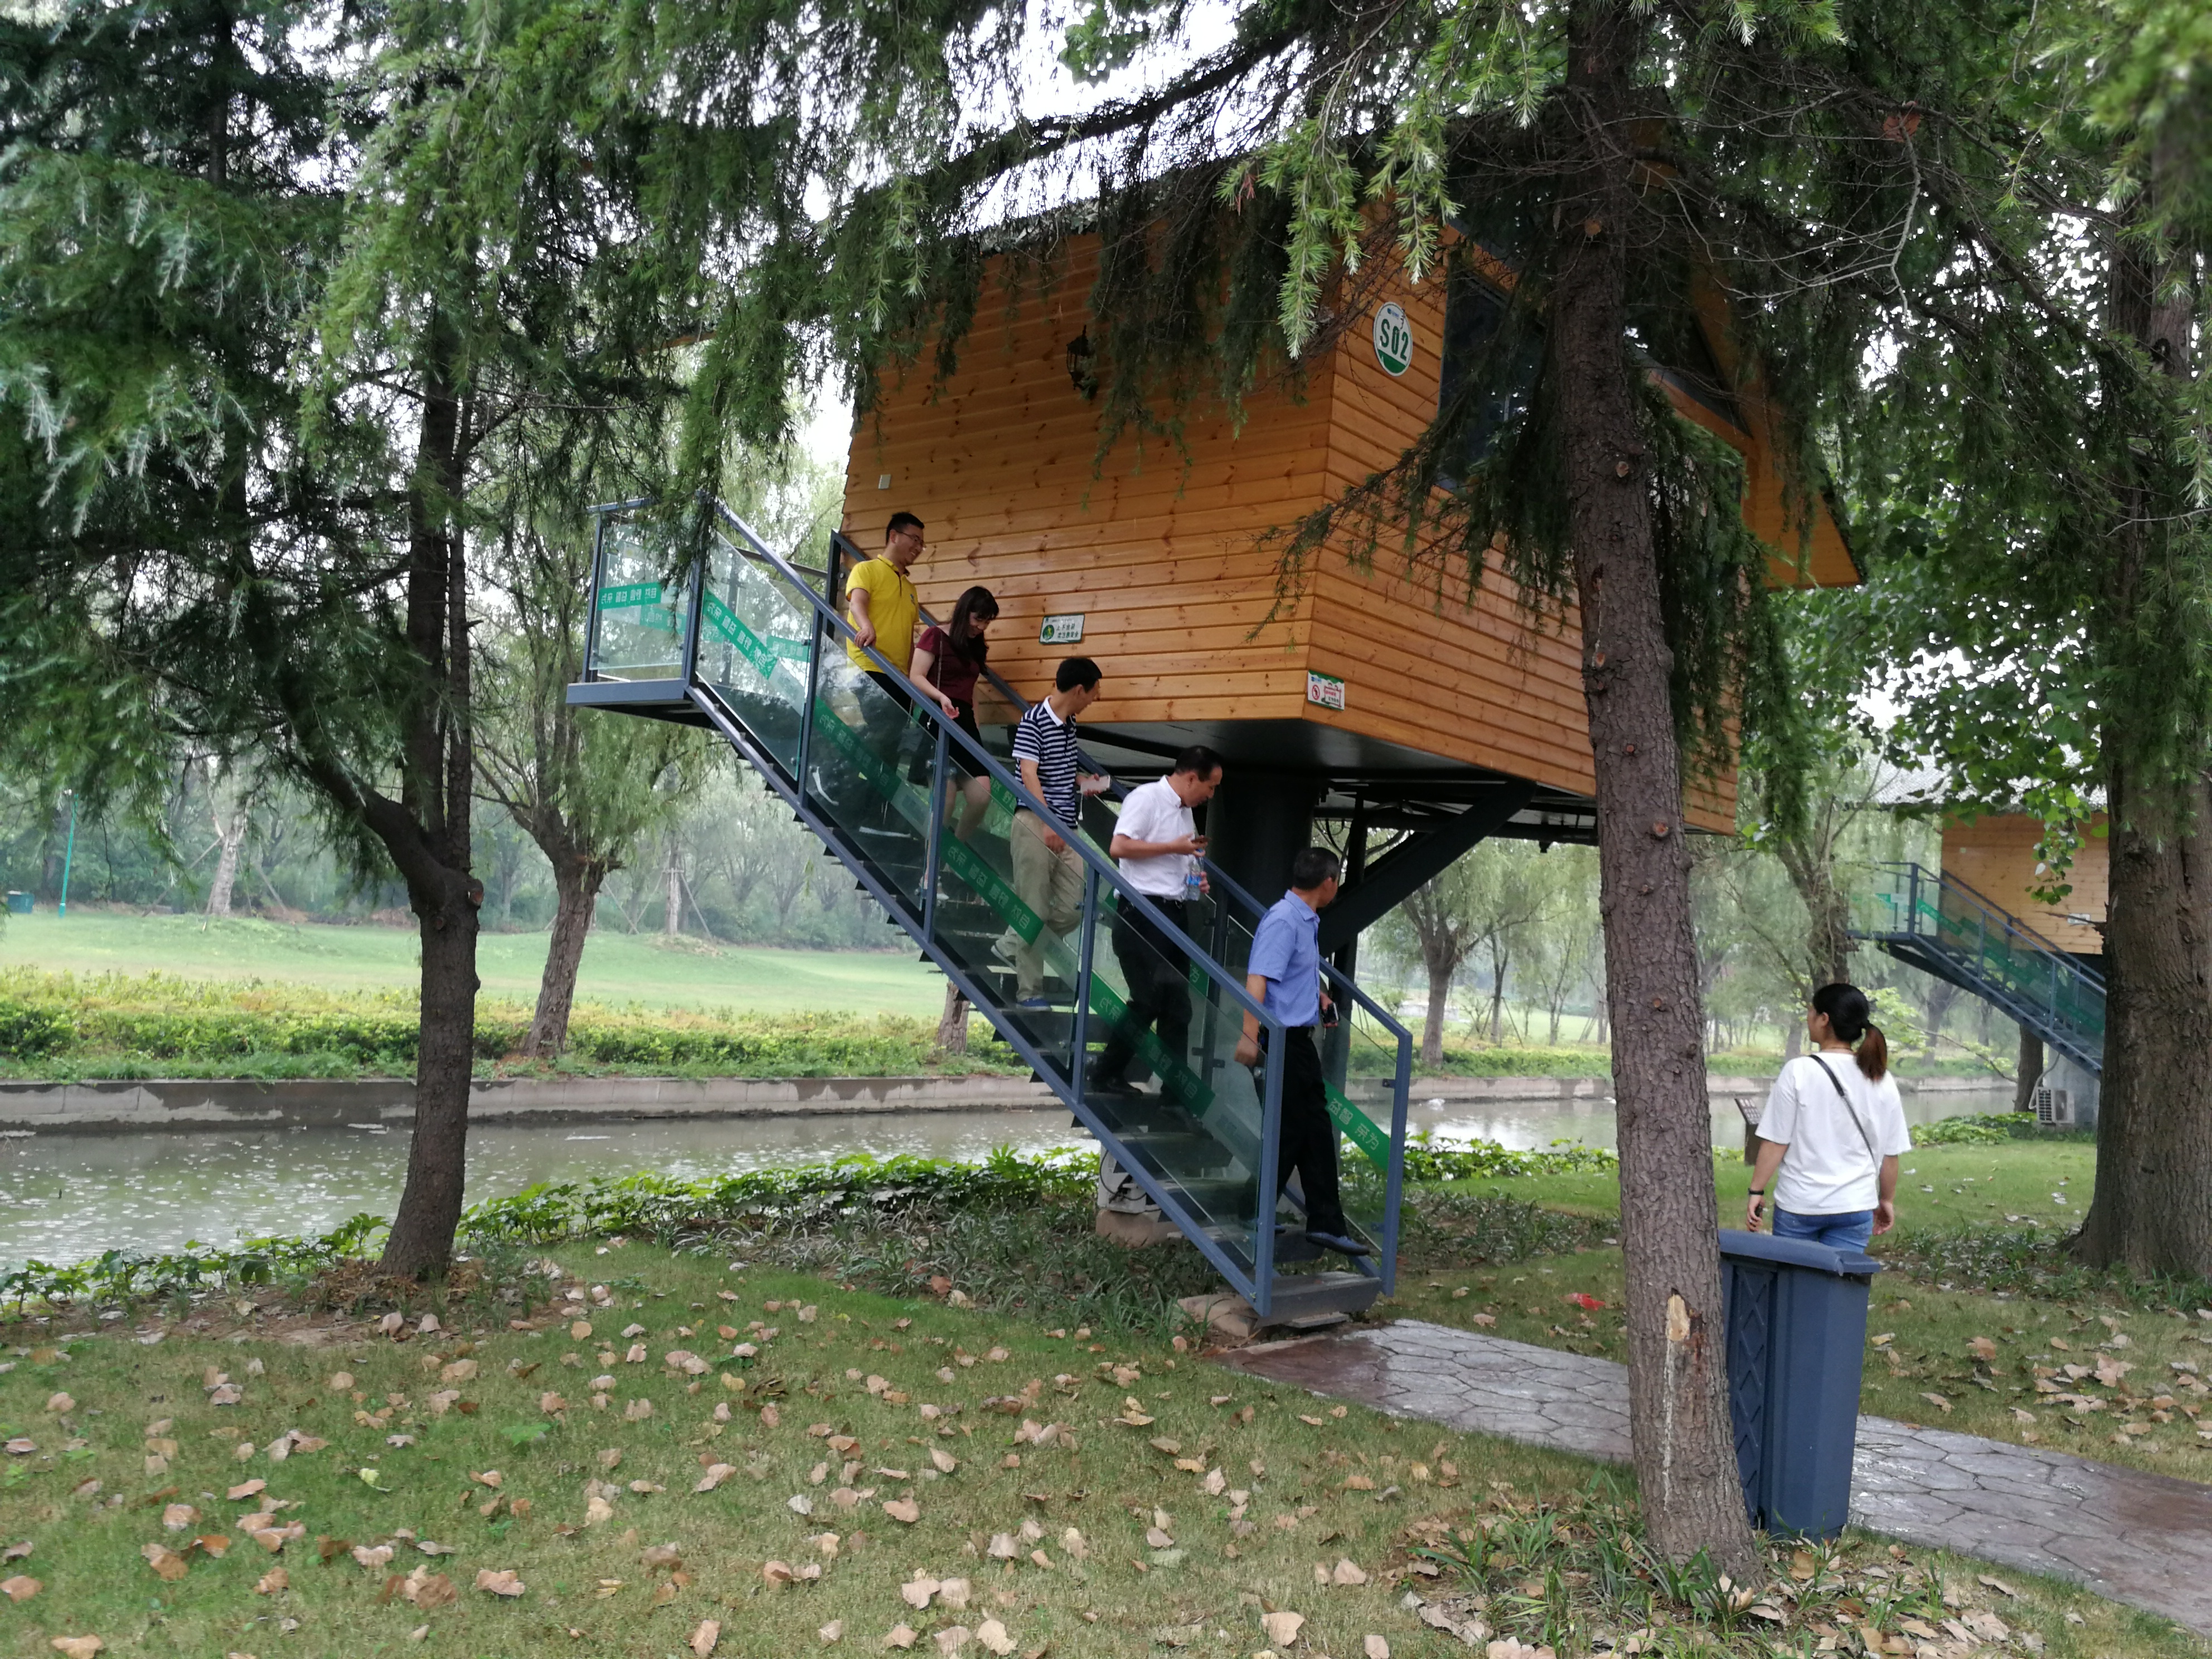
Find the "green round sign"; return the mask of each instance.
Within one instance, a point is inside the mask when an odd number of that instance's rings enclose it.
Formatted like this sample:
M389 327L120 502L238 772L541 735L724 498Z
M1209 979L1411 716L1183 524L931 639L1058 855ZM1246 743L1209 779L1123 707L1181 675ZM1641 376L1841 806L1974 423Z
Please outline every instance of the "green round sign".
M1384 304L1376 313L1373 327L1373 343L1377 362L1391 376L1401 376L1409 368L1413 355L1413 333L1401 305L1394 301Z

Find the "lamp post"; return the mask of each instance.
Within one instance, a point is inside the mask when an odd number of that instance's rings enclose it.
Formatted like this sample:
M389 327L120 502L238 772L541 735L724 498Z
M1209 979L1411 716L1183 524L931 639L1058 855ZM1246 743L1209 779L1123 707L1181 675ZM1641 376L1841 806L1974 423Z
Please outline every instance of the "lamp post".
M58 916L66 916L68 890L73 859L74 840L76 805L74 789L63 792L70 805L70 818L65 848L64 868L63 872L58 910Z

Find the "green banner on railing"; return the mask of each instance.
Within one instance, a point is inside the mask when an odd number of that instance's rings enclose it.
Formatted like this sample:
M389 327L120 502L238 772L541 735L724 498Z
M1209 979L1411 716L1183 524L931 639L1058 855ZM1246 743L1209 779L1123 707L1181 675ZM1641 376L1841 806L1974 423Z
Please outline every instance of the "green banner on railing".
M761 637L719 597L710 592L705 596L704 609L709 628L738 651L763 679L773 679L779 657Z
M1389 1163L1390 1141L1389 1133L1333 1085L1327 1088L1326 1103L1329 1115L1342 1133L1352 1140L1371 1164L1387 1175Z
M928 797L867 747L859 734L824 704L817 702L816 727L874 791L918 830L927 830ZM969 884L1020 939L1034 945L1043 929L1042 919L991 866L964 842L953 836L939 842L945 865ZM1144 1062L1161 1078L1163 1089L1200 1118L1213 1103L1213 1093L1182 1059L1170 1054L1150 1029L1135 1033L1134 1046ZM1091 1009L1115 1029L1130 1024L1127 1003L1095 973L1090 981ZM1064 943L1055 941L1058 966L1075 978Z

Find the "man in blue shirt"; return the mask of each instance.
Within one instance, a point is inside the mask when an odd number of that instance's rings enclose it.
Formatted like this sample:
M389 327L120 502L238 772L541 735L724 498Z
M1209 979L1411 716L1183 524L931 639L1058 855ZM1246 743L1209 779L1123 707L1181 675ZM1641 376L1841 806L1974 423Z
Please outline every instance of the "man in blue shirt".
M1285 1027L1278 1162L1278 1196L1294 1171L1299 1177L1306 1212L1308 1239L1325 1249L1349 1255L1368 1255L1369 1246L1352 1236L1339 1197L1338 1133L1327 1112L1325 1079L1314 1030L1332 1003L1322 988L1317 914L1337 896L1341 862L1332 851L1314 847L1300 854L1292 865L1290 891L1264 915L1254 936L1246 983L1247 993ZM1250 1066L1260 1060L1264 1036L1256 1016L1247 1012L1236 1055L1239 1061Z

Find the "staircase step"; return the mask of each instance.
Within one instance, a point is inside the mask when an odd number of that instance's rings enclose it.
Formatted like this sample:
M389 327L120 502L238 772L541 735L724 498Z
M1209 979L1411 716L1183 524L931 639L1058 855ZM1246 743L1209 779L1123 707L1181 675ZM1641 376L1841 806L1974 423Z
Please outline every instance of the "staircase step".
M1380 1279L1352 1273L1334 1271L1308 1275L1277 1275L1273 1281L1270 1312L1261 1322L1263 1326L1280 1326L1333 1315L1348 1315L1364 1311L1379 1298L1382 1290Z

